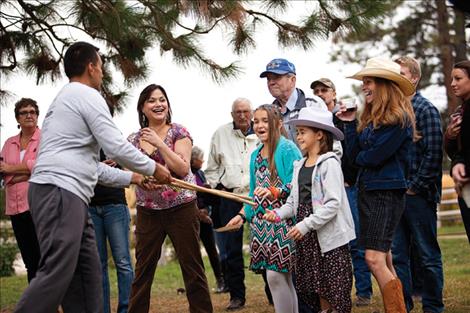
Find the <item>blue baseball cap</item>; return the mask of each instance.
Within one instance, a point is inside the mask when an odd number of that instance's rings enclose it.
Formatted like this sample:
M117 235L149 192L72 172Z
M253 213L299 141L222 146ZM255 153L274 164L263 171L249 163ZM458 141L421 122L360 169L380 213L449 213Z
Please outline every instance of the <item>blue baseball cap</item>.
M280 75L284 75L289 73L296 74L296 70L294 64L285 59L279 58L270 61L266 66L266 70L260 74L261 79L262 78L266 77L268 73L272 73Z

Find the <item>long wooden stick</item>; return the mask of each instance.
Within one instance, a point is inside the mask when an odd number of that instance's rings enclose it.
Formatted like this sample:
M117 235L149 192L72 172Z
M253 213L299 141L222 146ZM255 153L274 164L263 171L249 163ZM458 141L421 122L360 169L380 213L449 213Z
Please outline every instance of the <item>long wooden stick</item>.
M194 186L194 185L183 180L178 179L174 178L173 179L173 180L183 185L189 186ZM247 196L239 195L235 195L238 197L244 199L248 201L250 201L253 199ZM223 190L217 190L221 193L222 193L230 195L234 195L233 193ZM210 189L209 187L208 189Z
M227 192L219 190L207 188L192 184L176 179L172 179L174 180L170 184L177 187L191 190L196 191L208 193L218 196L233 200L238 202L245 203L250 205L255 206L255 202L246 199L232 193Z

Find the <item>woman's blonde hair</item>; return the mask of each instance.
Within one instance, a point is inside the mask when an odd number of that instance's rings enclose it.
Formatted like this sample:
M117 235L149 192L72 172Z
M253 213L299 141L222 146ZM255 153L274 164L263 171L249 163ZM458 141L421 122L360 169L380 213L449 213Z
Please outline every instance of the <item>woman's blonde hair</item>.
M395 125L399 124L403 128L411 126L413 130L413 140L416 141L419 139L415 126L415 115L410 101L403 93L397 84L389 80L376 77L369 77L375 81L374 100L370 104L366 104L363 112L359 120L358 130L361 131L365 129L367 125L372 124L374 129L381 127L379 126Z

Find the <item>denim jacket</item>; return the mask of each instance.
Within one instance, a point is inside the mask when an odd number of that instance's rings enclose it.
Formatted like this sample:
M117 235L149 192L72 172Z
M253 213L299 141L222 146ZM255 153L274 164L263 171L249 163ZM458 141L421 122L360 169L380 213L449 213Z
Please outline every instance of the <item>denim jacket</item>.
M351 159L360 167L358 178L359 187L365 190L373 190L406 189L410 156L409 152L411 148L412 140L412 127L410 126L403 128L399 125L392 125L382 126L376 129L370 124L360 133L356 132L357 121L345 123L345 138L346 152Z

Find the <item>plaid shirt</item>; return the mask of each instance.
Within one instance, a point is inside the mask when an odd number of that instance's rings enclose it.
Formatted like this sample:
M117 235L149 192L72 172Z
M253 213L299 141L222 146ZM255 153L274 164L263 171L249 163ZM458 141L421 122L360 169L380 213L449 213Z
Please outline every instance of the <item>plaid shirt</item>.
M421 137L419 141L413 144L410 152L411 156L409 176L409 189L423 196L429 201L436 203L440 202L442 171L442 159L443 155L442 148L442 142L443 138L442 133L440 116L439 112L434 105L420 94L420 92L416 92L412 100L412 104L416 118L416 129Z

